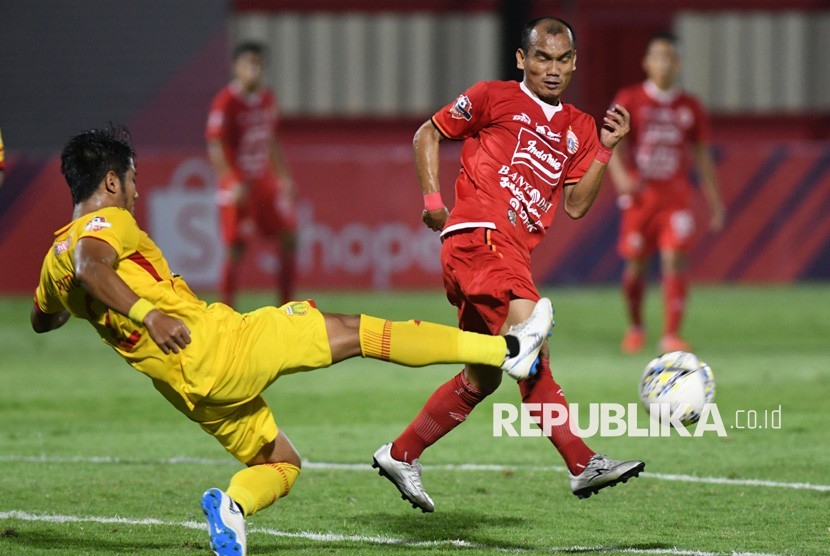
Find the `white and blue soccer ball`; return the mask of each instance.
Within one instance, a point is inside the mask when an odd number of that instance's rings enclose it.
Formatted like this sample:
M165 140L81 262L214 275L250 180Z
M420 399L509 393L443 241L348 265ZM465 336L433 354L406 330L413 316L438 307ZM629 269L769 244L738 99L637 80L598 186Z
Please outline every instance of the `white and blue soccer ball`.
M649 362L645 368L639 387L639 397L647 412L652 404L668 404L668 415L675 416L685 427L694 424L699 420L705 404L713 403L715 395L715 381L711 368L690 352L674 351L663 354Z

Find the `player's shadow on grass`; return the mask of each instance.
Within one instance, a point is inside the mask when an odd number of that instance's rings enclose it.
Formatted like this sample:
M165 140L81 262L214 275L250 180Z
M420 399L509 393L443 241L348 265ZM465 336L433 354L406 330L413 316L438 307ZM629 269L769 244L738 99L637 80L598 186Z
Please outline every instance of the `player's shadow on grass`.
M453 549L452 541L462 541L456 548L462 549L468 547L526 550L533 547L517 540L505 540L505 531L520 531L524 519L515 516L499 515L493 512L485 513L469 510L442 510L440 514L424 515L413 510L412 513L396 514L381 512L361 514L358 519L366 523L380 523L384 525L383 533L373 532L367 536L385 536L402 540L401 544L389 543L390 548L396 546L418 548L421 543L425 544L424 549L428 549L430 543L439 543L447 549Z

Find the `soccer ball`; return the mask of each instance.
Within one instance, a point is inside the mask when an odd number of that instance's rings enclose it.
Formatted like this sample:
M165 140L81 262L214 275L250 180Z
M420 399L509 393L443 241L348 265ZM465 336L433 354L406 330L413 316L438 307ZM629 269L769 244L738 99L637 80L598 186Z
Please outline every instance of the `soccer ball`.
M639 387L640 399L647 412L652 404L669 404L669 415L676 417L686 427L699 420L704 404L713 403L715 394L715 382L711 368L691 353L680 351L674 351L662 355L652 360L645 368Z

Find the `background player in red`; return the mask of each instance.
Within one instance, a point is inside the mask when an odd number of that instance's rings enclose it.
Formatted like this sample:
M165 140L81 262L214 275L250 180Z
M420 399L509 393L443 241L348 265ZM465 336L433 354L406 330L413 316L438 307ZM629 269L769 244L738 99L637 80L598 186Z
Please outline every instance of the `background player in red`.
M628 114L622 106L607 110L599 140L594 118L559 100L570 82L577 61L573 29L565 22L555 18L544 18L528 23L523 31L521 47L516 51L517 67L524 72L523 82L507 81L478 82L422 125L414 136L416 165L425 203L423 222L433 230L441 231L444 283L449 301L457 307L460 328L494 335L527 318L540 296L531 276L530 255L550 225L561 197L566 214L576 219L586 214L596 197L613 148L629 130ZM464 421L473 408L500 385L501 374L495 367L468 365L458 375L437 389L408 428L393 442L382 446L374 455L374 464L416 508L433 512L434 503L422 486L419 459L423 451ZM571 489L580 499L638 474L645 467L642 461L620 462L595 453L569 429L568 421L551 429L549 437L569 467ZM441 200L439 180L439 144L447 139L464 141L454 209L450 214ZM519 383L523 402L567 405L561 389L552 377L545 342L536 375Z
M278 111L274 93L263 84L264 45L253 42L243 42L235 48L233 54L233 80L216 95L211 106L206 131L209 158L219 178L218 200L223 238L228 249L223 267L220 286L222 301L232 306L237 288L239 263L247 243L256 231L270 238L279 238L280 266L279 289L282 304L292 299L296 272L296 218L294 212L294 184L277 137Z
M630 325L622 341L622 351L635 354L643 349L645 343L642 310L647 265L650 255L658 248L660 252L665 316L663 334L658 346L660 351L690 350L689 344L681 339L679 333L687 299L688 281L684 271L686 256L694 235L694 221L689 207L692 188L690 170L694 165L711 212L710 228L718 232L724 225L725 211L719 192L709 145L710 130L706 112L699 101L678 87L679 58L677 40L673 35L664 33L651 38L642 63L648 80L619 91L612 104L625 106L631 114L631 133L618 154L609 161L609 173L616 186L622 215L618 251L625 260L622 283Z

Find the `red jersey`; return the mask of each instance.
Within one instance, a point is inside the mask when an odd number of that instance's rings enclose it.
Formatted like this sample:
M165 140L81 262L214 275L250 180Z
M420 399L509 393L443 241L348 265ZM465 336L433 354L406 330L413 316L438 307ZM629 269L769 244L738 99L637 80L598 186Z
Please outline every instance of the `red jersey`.
M461 171L455 185L456 200L443 234L462 228L479 227L498 229L510 239L511 243L530 252L539 243L552 222L562 187L574 184L583 176L594 159L598 146L597 128L593 118L568 104L550 105L540 100L521 83L513 81L492 81L477 83L433 116L431 121L446 138L465 140L461 155Z
M206 139L210 140L219 139L223 146L225 156L232 166L234 171L244 178L255 180L263 177L268 173L271 142L276 135L277 123L277 104L273 94L268 88L261 88L258 92L247 94L236 82L232 82L218 92L212 103L207 122Z
M694 97L678 89L662 91L649 81L620 90L613 101L623 106L631 113L631 128L627 138L629 148L626 153L626 164L644 184L656 194L689 196L689 174L693 164L692 147L696 144L709 141L710 129L707 115L701 103Z

